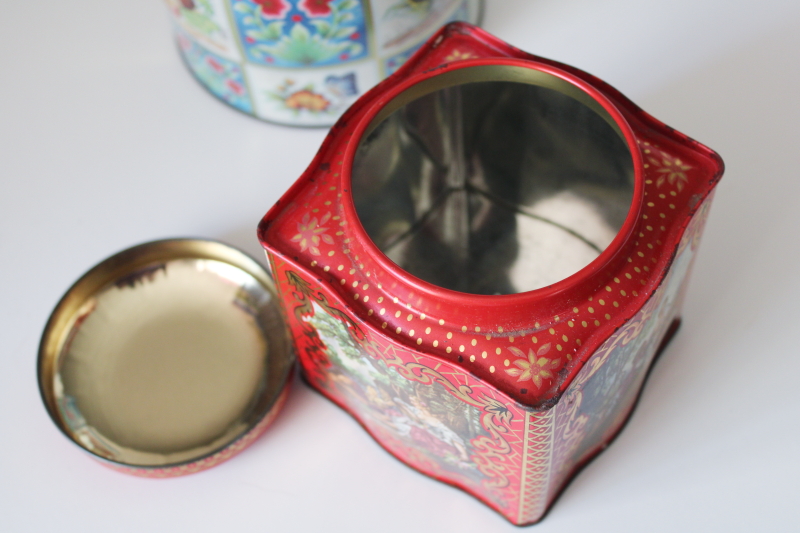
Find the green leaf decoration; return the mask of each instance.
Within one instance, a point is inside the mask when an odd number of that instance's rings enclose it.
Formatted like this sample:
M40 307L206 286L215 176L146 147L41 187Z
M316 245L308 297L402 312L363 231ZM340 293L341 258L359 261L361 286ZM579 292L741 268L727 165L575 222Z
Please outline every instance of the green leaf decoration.
M284 23L284 21L275 21L266 26L263 33L264 39L268 40L275 41L279 40L282 34Z
M310 21L311 24L314 25L318 32L322 37L329 38L329 34L331 30L331 26L326 20L315 19Z
M344 27L335 32L332 38L339 39L346 38L355 33L356 27L348 26L349 27Z
M350 47L350 53L352 56L356 56L362 53L363 49L363 46L359 43L352 43Z
M350 10L358 6L356 0L344 0L339 3L336 6L338 10L345 11Z
M185 10L183 14L186 22L200 31L207 35L208 35L220 29L215 22L203 14L196 11Z
M240 13L248 14L252 14L252 11L250 5L245 2L236 2L233 7L234 10Z
M294 25L289 35L285 35L273 46L262 45L260 48L277 58L301 65L311 65L329 60L350 47L352 43L346 42L332 42L317 35L312 36L306 27L299 23Z
M298 41L306 41L310 38L310 33L306 27L300 23L296 23L292 28L290 32L291 38Z
M355 16L351 13L343 13L341 16L341 22L344 23L349 22L355 19Z
M244 17L243 18L242 20L244 24L249 24L247 25L255 24L255 20L252 16L248 15Z

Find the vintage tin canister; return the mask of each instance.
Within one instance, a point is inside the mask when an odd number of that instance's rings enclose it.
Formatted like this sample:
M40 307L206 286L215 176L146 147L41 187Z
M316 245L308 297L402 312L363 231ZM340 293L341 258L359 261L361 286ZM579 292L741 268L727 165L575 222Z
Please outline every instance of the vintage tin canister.
M190 71L212 94L240 111L271 122L299 126L330 126L360 95L397 69L443 24L458 20L479 23L483 0L167 0L174 24L179 50Z
M518 525L538 522L574 473L611 441L629 416L657 350L676 329L687 279L723 164L714 152L650 117L610 86L580 70L519 51L469 24L453 23L440 31L395 74L362 97L336 124L307 171L262 220L258 235L267 251L304 374L310 384L357 419L386 450L416 470L463 489Z
M154 478L174 477L206 470L230 458L252 443L270 424L286 400L296 360L270 275L259 263L239 251L216 241L192 239L171 239L142 244L117 253L92 268L69 289L54 310L43 333L38 357L38 381L45 407L58 428L75 444L105 465L128 474Z

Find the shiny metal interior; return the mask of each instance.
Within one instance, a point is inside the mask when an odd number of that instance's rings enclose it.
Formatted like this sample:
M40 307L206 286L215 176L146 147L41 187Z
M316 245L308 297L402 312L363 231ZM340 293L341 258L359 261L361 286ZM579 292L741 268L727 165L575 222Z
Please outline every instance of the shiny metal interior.
M218 242L190 240L153 242L119 254L95 267L70 290L52 315L40 348L40 384L48 411L62 430L80 446L105 459L131 466L164 466L189 462L216 452L246 433L264 417L278 397L293 364L290 342L269 277L256 261Z
M618 233L630 210L634 188L634 173L630 149L612 117L584 91L550 74L517 66L470 67L431 78L399 95L376 116L357 148L352 175L352 195L361 224L379 249L404 270L434 285L462 292L489 295L518 293L548 286L579 271L602 253Z

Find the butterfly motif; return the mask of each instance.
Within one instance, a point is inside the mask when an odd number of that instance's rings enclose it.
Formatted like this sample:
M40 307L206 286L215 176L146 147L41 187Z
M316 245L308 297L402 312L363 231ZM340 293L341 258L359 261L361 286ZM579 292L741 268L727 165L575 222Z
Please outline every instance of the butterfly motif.
M356 74L351 72L342 76L330 75L325 78L325 86L332 94L341 99L350 96L358 94L358 90L356 84Z

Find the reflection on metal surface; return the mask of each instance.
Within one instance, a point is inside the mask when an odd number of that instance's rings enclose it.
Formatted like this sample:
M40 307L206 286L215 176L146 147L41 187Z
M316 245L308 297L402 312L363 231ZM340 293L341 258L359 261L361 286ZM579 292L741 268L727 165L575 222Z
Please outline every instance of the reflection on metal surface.
M630 210L634 188L633 167L629 148L609 113L578 88L554 76L530 69L504 66L466 68L427 80L400 94L379 113L359 146L352 172L352 194L361 223L378 248L407 272L441 287L473 294L512 294L548 286L580 270L597 257L614 239Z
M112 462L135 466L162 466L188 462L215 453L248 432L269 411L282 389L293 362L286 331L268 274L254 261L222 244L206 241L177 240L152 243L128 250L101 263L75 284L56 309L43 338L40 354L40 383L48 410L61 429L83 448Z

